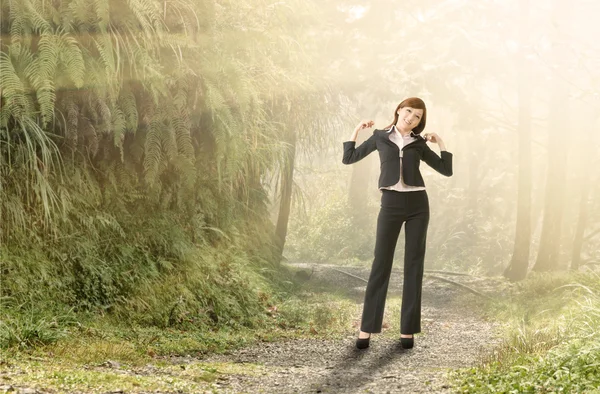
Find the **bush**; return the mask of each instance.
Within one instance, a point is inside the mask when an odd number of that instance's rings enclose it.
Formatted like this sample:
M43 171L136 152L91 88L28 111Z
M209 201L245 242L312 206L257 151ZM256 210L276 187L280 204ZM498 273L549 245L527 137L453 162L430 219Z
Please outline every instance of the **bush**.
M600 386L600 318L600 283L598 276L593 274L553 275L537 275L520 284L522 288L515 301L522 313L514 315L515 320L509 326L512 334L500 347L479 366L457 372L454 376L459 392L496 392L519 393L558 392L592 392ZM530 309L545 305L545 320L539 311L534 315Z
M317 261L357 259L365 261L372 259L375 240L375 228L377 212L376 208L371 207L373 220L369 223L358 226L353 218L346 196L332 193L323 203L316 206L312 212L303 215L299 213L291 217L290 228L286 245L286 256L291 259Z
M56 304L42 305L35 305L29 302L19 305L14 305L14 300L4 296L0 304L0 309L2 309L2 320L0 320L0 348L7 348L12 347L25 348L32 347L54 343L68 334L68 328L78 323L72 309L66 309Z

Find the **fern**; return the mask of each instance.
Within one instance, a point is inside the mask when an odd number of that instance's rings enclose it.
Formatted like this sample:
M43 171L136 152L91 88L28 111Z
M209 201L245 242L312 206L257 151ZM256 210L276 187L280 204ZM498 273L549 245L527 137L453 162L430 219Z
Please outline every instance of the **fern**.
M75 31L89 31L88 29L92 26L93 22L96 18L96 12L93 10L89 0L71 0L65 10L69 13L65 17L66 21L71 23L76 27Z
M0 55L0 80L2 87L2 97L6 99L6 106L9 114L17 118L21 118L27 114L31 114L33 109L26 95L25 86L17 74L16 71L8 54L3 51Z
M94 39L95 46L99 53L104 67L104 80L109 82L108 86L107 86L110 98L116 98L116 94L117 92L110 88L112 84L116 77L116 62L114 56L114 51L111 38L109 36L106 32L102 32L102 33L99 39Z
M179 152L189 159L193 157L193 148L191 139L190 128L191 124L189 114L187 107L187 97L186 90L180 86L175 96L173 102L175 112L172 121L178 152Z
M25 73L28 79L36 91L37 98L44 125L53 120L54 110L54 106L56 99L54 82L59 60L60 50L61 50L57 37L53 33L43 34L38 43L38 54L33 62L28 65L25 69Z
M137 107L136 99L132 91L128 89L120 95L118 103L123 113L125 121L125 127L126 131L135 133L138 127L138 117L139 115Z
M72 148L76 146L78 141L79 110L78 106L74 101L70 98L66 100L65 108L67 112L67 117L65 135L65 142Z
M170 117L167 123L169 127L163 127L160 132L161 145L164 153L162 164L166 166L169 163L164 163L174 159L178 154L176 136L173 129L173 124L174 118Z
M30 0L22 0L25 9L33 31L41 35L48 35L52 34L52 27L49 21L45 18L43 14L43 10L39 10L43 7L44 3L43 1L34 2Z
M157 177L162 156L162 148L161 133L162 123L158 116L152 118L146 134L146 139L144 153L144 168L146 180L151 185L155 183Z
M20 46L23 40L23 36L26 32L26 17L23 6L24 1L20 0L9 0L10 30L10 38L12 43L16 46Z
M109 12L109 2L104 0L94 0L93 5L98 22L98 24L100 31L105 32L108 28L109 21L110 17Z
M113 142L115 147L119 150L121 161L125 160L124 159L123 154L123 148L124 136L126 129L126 122L125 117L123 113L119 108L115 108L112 112L113 114L112 119L111 132L113 135Z
M221 110L223 110L227 108L225 100L223 96L217 86L212 83L214 82L207 80L204 81L205 86L206 102L208 107L213 115L213 121L215 115Z
M95 103L96 124L96 128L100 130L100 132L105 133L110 133L110 129L112 124L112 118L113 116L109 107L109 103L106 102L103 98L99 97L95 97L94 101Z
M295 33L294 24L277 26L276 20L296 17L284 8L256 0L217 3L211 0L128 0L122 3L106 0L7 0L0 8L8 11L10 38L0 52L0 68L3 106L0 110L0 212L2 216L1 247L22 251L34 250L44 257L27 263L44 262L30 271L54 278L59 285L42 288L34 275L9 282L16 295L39 289L39 294L67 294L64 298L87 305L119 299L125 305L132 300L132 290L154 288L159 263L186 277L184 251L189 244L210 245L211 236L228 236L240 250L246 244L258 248L263 242L252 238L257 227L267 228L266 190L260 181L279 167L285 146L279 133L282 123L308 124L322 112L318 96L304 101L316 87L306 83L314 76L290 38L275 38ZM277 112L275 91L286 91L299 109L297 118ZM285 67L287 53L301 64ZM134 300L137 305L145 303L145 293Z
M79 134L82 136L85 143L84 151L86 157L94 157L98 153L99 147L99 138L95 128L91 121L86 117L84 116L79 119Z
M147 35L149 39L152 39L153 35L161 32L163 27L162 19L159 15L159 10L157 6L157 2L149 0L126 0L132 12L137 19L137 22L141 24L143 31Z
M60 60L62 64L64 64L66 72L69 77L74 83L76 88L80 88L83 87L84 80L85 66L82 53L77 41L75 38L63 32L60 36Z

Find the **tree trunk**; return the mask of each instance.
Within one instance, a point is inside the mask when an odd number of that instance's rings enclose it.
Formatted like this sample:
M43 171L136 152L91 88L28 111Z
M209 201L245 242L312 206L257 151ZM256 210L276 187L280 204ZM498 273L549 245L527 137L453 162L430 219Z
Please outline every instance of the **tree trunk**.
M539 250L536 262L533 270L539 272L556 270L558 267L558 261L560 249L561 231L563 212L563 208L562 204L564 192L564 186L566 179L564 166L566 165L566 160L565 147L561 146L560 137L554 125L549 138L549 147L545 194L544 212L541 237ZM557 105L564 104L564 101L555 99L553 107L558 109ZM564 106L561 116L566 116ZM562 121L555 119L554 121L562 123Z
M296 151L296 138L295 133L288 133L288 141L289 145L286 151L281 176L280 186L281 194L279 211L276 228L276 237L278 244L280 260L283 256L283 252L285 244L291 207L291 206L294 166Z
M587 177L585 178L582 188L581 197L579 208L579 215L574 237L572 255L570 269L574 271L578 270L581 263L581 254L584 238L584 234L587 223L588 207L588 203L591 186L590 185L591 178Z
M520 1L519 24L520 48L517 60L519 107L518 124L518 176L517 209L516 229L513 254L510 262L503 275L511 281L518 281L526 278L529 263L531 236L531 191L532 187L531 140L531 100L532 92L530 78L530 69L526 59L526 51L529 47L529 0Z
M580 174L582 184L580 193L581 197L578 209L578 217L574 235L570 269L576 272L582 264L581 253L585 242L589 240L589 236L594 234L592 233L585 237L585 232L589 222L588 217L592 210L591 202L595 200L592 186L600 184L600 174L597 177L590 174L590 168L598 168L600 165L600 159L596 158L596 161L590 163L589 160L582 159L581 165L576 172ZM592 130L581 153L582 158L587 158L594 157L598 149L597 142L598 141L596 133ZM595 108L590 108L589 118L593 120L595 113Z
M563 78L555 77L550 102L550 106L548 146L548 158L545 193L543 224L538 255L533 270L539 272L556 270L558 267L560 250L561 230L564 209L563 204L566 179L567 157L567 139L563 138L569 124L568 88ZM565 46L565 39L555 26L553 41L555 45L553 49L554 63L560 66L556 69L561 73L566 73L564 52L568 50ZM569 7L558 0L555 2L553 19L556 23L563 22L563 26L567 24Z

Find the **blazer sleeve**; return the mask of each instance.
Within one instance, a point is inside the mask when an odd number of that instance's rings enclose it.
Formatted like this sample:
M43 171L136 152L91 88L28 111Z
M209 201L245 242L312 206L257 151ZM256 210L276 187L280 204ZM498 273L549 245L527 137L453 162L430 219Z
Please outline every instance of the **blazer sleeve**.
M376 149L376 136L374 132L369 138L356 148L355 147L356 141L347 141L343 143L343 158L342 160L343 164L351 164L357 162L365 157L371 153Z
M449 177L453 175L452 162L453 154L447 151L440 151L441 157L436 154L433 150L426 145L423 154L423 159L428 165L441 174Z

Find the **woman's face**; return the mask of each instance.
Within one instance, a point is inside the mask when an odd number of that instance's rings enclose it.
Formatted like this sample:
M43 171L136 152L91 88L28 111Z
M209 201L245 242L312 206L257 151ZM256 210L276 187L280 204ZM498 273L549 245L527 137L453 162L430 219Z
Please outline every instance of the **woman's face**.
M398 128L406 131L410 131L417 127L420 122L423 115L423 109L416 109L407 106L399 109L398 112L399 117L396 126Z

